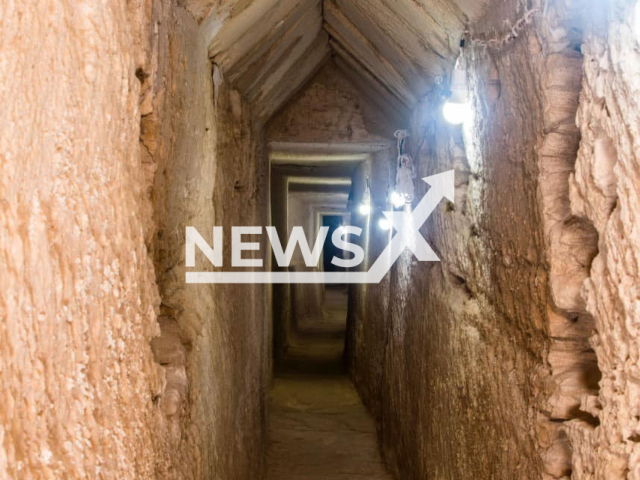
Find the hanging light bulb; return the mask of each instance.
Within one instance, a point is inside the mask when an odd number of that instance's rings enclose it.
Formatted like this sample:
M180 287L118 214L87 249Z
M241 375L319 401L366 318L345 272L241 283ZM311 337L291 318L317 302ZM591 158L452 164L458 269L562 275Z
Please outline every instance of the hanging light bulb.
M401 208L412 201L414 194L414 184L415 172L411 156L405 153L405 147L406 139L411 135L405 130L399 130L395 132L395 136L398 140L397 145L397 154L398 152L395 189L391 191L389 199L395 208Z
M392 203L395 208L400 208L404 206L407 202L405 195L399 193L395 191L394 190L391 194L390 198Z
M462 54L462 49L464 46L464 39L461 43L460 54L456 62L451 81L451 93L448 99L443 106L443 115L446 121L454 125L460 125L470 118L472 113L469 101L469 97L467 80L466 63Z
M359 206L358 211L361 215L370 215L371 211L371 205L369 204L363 203Z
M370 182L369 177L366 177L366 188L364 193L362 202L358 208L358 212L362 215L370 215L372 210L371 205L371 197Z
M446 121L454 125L458 125L462 124L470 117L471 113L471 109L469 103L462 103L447 101L443 107L443 115Z
M378 220L378 225L381 230L386 231L390 230L391 226L391 224L387 218L380 218L379 222Z

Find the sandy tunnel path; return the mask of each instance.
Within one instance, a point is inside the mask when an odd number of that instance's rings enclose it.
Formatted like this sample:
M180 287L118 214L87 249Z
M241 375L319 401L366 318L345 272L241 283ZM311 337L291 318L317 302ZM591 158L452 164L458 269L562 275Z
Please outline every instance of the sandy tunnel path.
M270 444L268 456L268 480L300 480L333 479L337 480L359 478L373 479L392 479L382 461L378 448L374 423L341 365L347 303L346 290L327 289L322 319L315 321L308 319L300 324L300 332L290 348L286 359L276 370L275 380L270 402Z

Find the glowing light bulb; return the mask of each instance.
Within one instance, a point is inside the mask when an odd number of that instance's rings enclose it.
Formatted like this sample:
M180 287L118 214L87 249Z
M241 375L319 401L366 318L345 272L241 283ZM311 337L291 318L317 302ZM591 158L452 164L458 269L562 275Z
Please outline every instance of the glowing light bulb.
M406 203L406 196L395 191L391 193L391 201L394 206L394 207L398 208L403 207Z
M472 113L471 105L469 101L469 92L466 68L466 60L461 51L457 60L451 79L451 93L448 101L444 104L442 112L446 121L455 125L460 125L472 117Z
M454 125L459 125L463 123L471 117L471 106L467 103L461 103L449 101L444 104L443 109L443 115L446 121Z
M391 226L391 224L387 218L381 218L378 223L379 228L384 231L386 231L390 230Z
M361 215L370 215L371 211L371 205L369 204L363 203L362 205L361 203L358 209L358 210Z

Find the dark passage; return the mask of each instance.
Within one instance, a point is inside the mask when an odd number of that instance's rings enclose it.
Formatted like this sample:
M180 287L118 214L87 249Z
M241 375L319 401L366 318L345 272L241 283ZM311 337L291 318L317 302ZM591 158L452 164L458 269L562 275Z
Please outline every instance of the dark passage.
M332 263L333 257L343 258L343 251L335 246L331 240L335 231L342 226L343 221L341 216L336 216L328 215L323 217L323 226L329 228L324 247L323 264L325 272L340 271L345 269L338 267Z
M377 446L375 425L362 403L342 364L347 306L347 288L326 286L322 316L299 319L297 332L291 342L288 352L276 367L275 380L270 401L270 442L268 460L268 480L305 480L366 478L371 479L391 479L384 466Z

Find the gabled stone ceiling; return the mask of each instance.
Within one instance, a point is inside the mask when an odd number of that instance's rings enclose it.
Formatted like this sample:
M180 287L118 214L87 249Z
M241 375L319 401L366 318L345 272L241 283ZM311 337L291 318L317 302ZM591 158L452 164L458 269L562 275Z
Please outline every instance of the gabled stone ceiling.
M481 13L486 0L220 0L214 5L208 0L190 0L186 5L205 24L210 36L210 56L224 74L251 102L258 118L267 119L278 109L328 61L332 58L350 79L371 94L382 96L387 102L409 109L427 92L436 79L450 68L456 56L459 40L465 25Z

